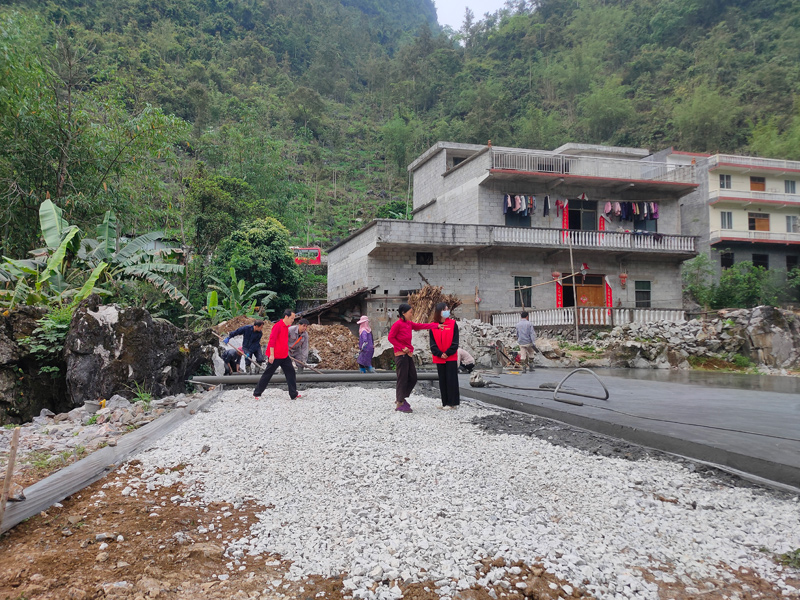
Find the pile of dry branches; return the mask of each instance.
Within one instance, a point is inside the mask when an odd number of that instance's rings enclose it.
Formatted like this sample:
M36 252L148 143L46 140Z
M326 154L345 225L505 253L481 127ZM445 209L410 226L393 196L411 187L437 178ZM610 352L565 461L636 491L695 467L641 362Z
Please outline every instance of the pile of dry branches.
M442 286L432 286L427 284L417 292L409 296L408 303L413 307L413 315L412 319L414 322L425 323L430 322L433 317L435 305L440 302L446 303L452 311L462 303L456 295L445 295L442 291Z

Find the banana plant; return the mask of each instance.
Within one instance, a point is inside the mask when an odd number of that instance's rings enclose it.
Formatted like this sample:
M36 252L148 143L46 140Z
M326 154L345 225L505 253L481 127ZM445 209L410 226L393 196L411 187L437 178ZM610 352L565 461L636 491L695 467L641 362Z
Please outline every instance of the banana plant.
M146 280L183 306L191 308L191 304L184 294L167 279L164 275L184 273L184 266L164 260L175 253L176 249L169 244L161 241L164 234L158 231L147 233L128 241L118 249L116 236L117 224L115 213L110 210L105 213L103 221L96 228L97 239L85 239L79 256L94 268L102 262L106 262L107 266L102 273L102 279L109 282L136 279Z
M228 319L239 315L252 316L256 315L256 308L259 302L258 295L263 294L260 305L265 308L277 295L275 291L266 290L266 284L260 282L247 288L245 279L238 279L234 268L230 267L230 285L220 279L212 276L211 279L217 283L208 287L221 293L223 297L221 303Z

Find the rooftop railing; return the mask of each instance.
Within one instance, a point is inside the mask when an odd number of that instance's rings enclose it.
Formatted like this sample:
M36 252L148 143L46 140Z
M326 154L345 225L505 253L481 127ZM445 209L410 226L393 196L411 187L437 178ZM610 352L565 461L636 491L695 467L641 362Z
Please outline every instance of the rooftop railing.
M744 200L763 200L773 202L784 202L788 204L800 204L800 194L783 193L778 191L770 192L744 191L727 189L711 190L708 197L712 200L719 199L720 197L733 198Z
M551 173L555 175L571 175L604 178L643 181L656 181L686 183L695 183L694 166L677 165L663 162L554 154L534 151L511 151L494 149L492 153L492 169L512 170L535 173Z
M643 323L662 322L681 323L686 321L686 314L683 309L653 308L624 308L590 307L565 307L548 309L527 309L530 322L536 327L545 327L574 325L576 313L580 325L597 326L613 326L634 323L639 324ZM491 314L491 323L496 326L515 326L520 320L521 308L516 311L499 312Z
M795 161L744 156L721 154L717 154L708 158L709 168L713 168L718 166L722 163L744 167L757 168L765 168L771 170L777 169L782 170L800 171L800 161Z
M762 241L780 243L792 242L795 243L800 243L800 233L759 231L749 231L722 229L710 230L710 241L713 242L723 239L749 241Z

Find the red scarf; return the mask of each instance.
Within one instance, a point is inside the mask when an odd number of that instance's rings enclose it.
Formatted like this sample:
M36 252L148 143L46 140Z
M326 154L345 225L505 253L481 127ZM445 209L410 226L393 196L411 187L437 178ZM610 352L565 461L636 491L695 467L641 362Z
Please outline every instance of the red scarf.
M443 329L433 329L432 332L437 346L442 353L449 349L453 339L455 330L455 321L449 318L444 321L444 325ZM443 364L450 361L455 361L458 359L457 352L444 359L433 355L432 360L434 364Z

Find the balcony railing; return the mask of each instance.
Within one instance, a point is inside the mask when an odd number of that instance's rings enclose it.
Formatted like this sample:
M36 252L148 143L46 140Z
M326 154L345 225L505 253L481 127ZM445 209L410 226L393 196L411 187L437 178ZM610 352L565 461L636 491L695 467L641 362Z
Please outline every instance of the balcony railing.
M659 322L681 323L686 321L686 312L681 309L585 307L584 307L578 307L577 312L579 325L596 326L613 326L633 323L637 324ZM536 327L567 326L574 325L576 311L574 307L547 309L528 309L530 322ZM520 321L520 312L497 312L491 315L491 323L496 326L513 326Z
M538 173L551 173L555 175L571 175L613 179L686 183L695 183L694 167L661 162L554 154L532 151L511 151L494 149L492 153L492 169L499 169Z
M778 202L784 202L787 204L800 204L800 194L792 194L775 192L742 191L738 190L722 189L720 190L712 190L709 194L709 198L713 201L722 198L734 198L738 200L749 201L756 201L761 200L773 203Z
M714 168L720 165L721 163L756 169L761 168L765 168L771 170L781 170L800 171L800 162L796 161L743 156L722 154L718 154L708 158L709 168Z
M752 241L782 243L800 243L800 233L759 231L747 231L723 229L710 230L710 242L714 244L722 239L731 240Z
M691 236L668 235L645 232L638 233L588 230L568 230L537 228L514 228L494 227L493 232L493 242L498 243L528 245L567 246L571 245L577 248L593 248L691 252L695 252L695 238Z

